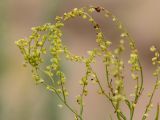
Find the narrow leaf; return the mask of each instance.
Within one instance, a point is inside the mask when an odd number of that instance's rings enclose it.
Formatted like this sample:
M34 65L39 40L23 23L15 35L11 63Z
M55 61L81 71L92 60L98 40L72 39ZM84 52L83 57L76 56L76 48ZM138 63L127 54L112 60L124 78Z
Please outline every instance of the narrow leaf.
M160 109L159 104L157 104L157 109L156 116L155 120L159 120L159 107Z

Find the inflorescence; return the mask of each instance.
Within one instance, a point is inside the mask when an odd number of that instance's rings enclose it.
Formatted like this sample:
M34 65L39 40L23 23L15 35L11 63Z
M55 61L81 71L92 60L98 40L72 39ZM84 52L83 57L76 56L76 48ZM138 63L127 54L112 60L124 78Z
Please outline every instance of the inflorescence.
M112 104L115 113L118 120L126 120L128 119L133 120L134 113L136 105L143 91L143 70L139 58L138 51L135 44L134 40L117 17L107 10L101 7L88 6L90 7L79 8L81 9L75 8L69 12L64 13L63 16L57 16L55 19L55 24L48 23L44 25L32 28L32 34L26 39L19 39L16 43L24 57L25 61L24 65L29 64L32 66L32 71L33 77L37 84L41 84L45 85L46 89L56 95L57 95L60 100L75 116L75 120L84 120L83 112L84 110L84 97L88 95L88 91L87 87L89 82L90 77L92 81L98 85L99 89L97 90L98 94L103 95ZM62 37L63 33L62 28L63 26L64 28L66 21L78 17L80 17L88 21L93 27L95 31L96 37L96 41L99 47L89 51L87 57L75 55L71 53L67 47L62 43ZM66 77L62 69L61 60L62 54L68 60L77 63L81 63L85 65L85 75L81 78L80 83L82 87L81 93L75 97L77 103L80 107L79 111L72 108L69 104L67 98L70 95L66 87L65 89ZM113 50L109 47L112 45L112 42L104 37L104 35L98 23L94 20L93 15L94 12L103 13L106 19L111 19L116 26L120 33L120 41L118 47ZM136 81L135 91L130 95L134 98L131 101L126 94L124 88L124 76L124 69L125 65L123 60L122 55L125 50L125 45L126 39L129 44L130 48L130 57L127 64L130 64L130 68L131 74L132 79ZM156 78L156 82L153 91L149 95L149 100L142 118L142 120L146 120L148 113L151 109L153 105L152 101L154 94L156 90L160 85L160 78L159 80L160 72L160 54L156 47L153 46L149 49L154 53L154 57L152 59L152 63L156 68L153 74ZM95 63L97 57L102 58L103 63L105 67L106 78L106 83L108 87L108 91L103 87L101 81L91 65ZM129 119L121 109L122 102L126 104L130 112ZM45 61L44 56L49 56L50 62L44 65ZM157 112L155 120L158 120L159 112L159 105L157 105Z

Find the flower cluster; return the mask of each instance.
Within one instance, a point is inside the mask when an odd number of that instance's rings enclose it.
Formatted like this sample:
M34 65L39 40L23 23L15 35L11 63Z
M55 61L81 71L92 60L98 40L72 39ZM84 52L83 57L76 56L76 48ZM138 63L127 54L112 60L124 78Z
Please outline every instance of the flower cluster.
M134 40L125 28L123 24L119 21L117 17L107 10L102 7L87 6L89 7L79 8L81 9L75 8L68 12L65 13L61 16L57 16L55 19L55 24L48 23L44 25L32 28L32 34L26 39L19 39L16 43L24 57L25 64L31 64L33 77L37 84L44 84L49 92L50 91L57 96L60 100L75 116L75 120L84 120L83 112L84 110L84 97L88 95L88 91L87 87L89 83L89 80L93 81L98 87L98 93L106 97L106 99L110 101L115 111L116 116L118 120L127 120L127 116L125 114L121 109L121 105L124 103L128 106L130 113L130 120L133 120L134 113L137 102L142 93L143 89L143 72L138 53ZM63 34L62 27L64 27L66 22L77 17L79 17L87 21L92 25L96 35L96 41L99 47L92 49L94 50L87 51L88 56L86 57L72 54L67 46L64 45L62 41L62 36ZM61 58L62 54L65 58L65 59L76 63L80 63L85 65L85 75L81 78L80 83L82 89L80 93L76 96L76 101L79 106L79 111L74 109L69 105L67 97L69 94L67 89L65 85L67 79L65 74L62 69L63 67L61 64ZM115 49L111 49L112 42L105 38L100 26L93 18L94 12L103 13L106 19L106 20L110 18L116 26L120 33L120 41L118 45ZM124 77L125 64L122 55L126 49L124 44L127 39L130 47L130 57L128 61L130 65L131 74L131 78L136 81L135 89L134 93L131 93L134 99L130 100L126 94L124 89L125 75ZM152 107L152 102L153 96L160 83L159 77L160 73L160 59L159 52L156 47L153 46L149 49L154 52L154 56L152 59L152 64L156 66L156 69L153 74L157 79L153 92L149 95L150 99L143 116L142 120L146 119L148 115L148 111L150 111ZM102 84L98 74L94 71L93 66L96 61L96 56L101 58L105 68L106 78L105 78L108 89L106 90ZM156 120L158 120L159 110L159 104L157 110ZM49 60L49 62L45 60L46 56Z
M148 112L151 111L152 107L153 109L153 102L152 104L153 98L153 97L157 89L159 88L160 84L160 78L159 80L160 72L160 55L159 57L160 53L156 47L155 46L151 46L150 49L150 51L154 53L154 57L152 59L152 63L156 68L154 72L153 71L153 75L156 79L156 81L152 92L150 93L148 93L148 97L150 98L145 110L145 112L144 112L142 120L145 120L148 116ZM155 120L158 120L159 112L159 105L157 105L157 114Z

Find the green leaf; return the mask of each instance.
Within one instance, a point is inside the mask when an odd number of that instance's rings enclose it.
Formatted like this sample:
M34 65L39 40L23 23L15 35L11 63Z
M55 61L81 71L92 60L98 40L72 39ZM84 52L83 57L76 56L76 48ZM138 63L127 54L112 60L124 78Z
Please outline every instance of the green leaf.
M160 109L159 104L157 104L157 109L156 116L155 120L159 120L159 107Z

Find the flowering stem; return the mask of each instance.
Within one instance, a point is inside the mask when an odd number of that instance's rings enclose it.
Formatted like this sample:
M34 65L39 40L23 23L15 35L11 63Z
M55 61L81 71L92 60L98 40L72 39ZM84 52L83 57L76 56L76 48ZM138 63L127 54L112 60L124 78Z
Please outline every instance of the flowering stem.
M152 92L148 103L146 107L145 112L144 112L142 120L145 120L147 117L147 113L149 112L149 108L152 103L152 100L157 88L158 77L157 76L157 80L155 84Z
M109 76L108 67L107 64L105 68L106 68L105 72L106 70L106 74L107 82L108 86L113 96L114 94L113 88L111 82L113 81L109 81Z
M76 113L70 106L71 105L68 105L66 101L63 100L60 96L56 90L55 92L56 94L60 100L64 103L67 108L79 118L81 119L79 120L83 120L81 116Z
M53 88L53 89L55 93L62 103L73 113L81 120L83 120L83 118L79 115L78 115L76 111L75 113L75 109L74 111L70 106L70 104L69 106L66 100L65 102L54 87ZM45 82L44 84L46 88L48 86ZM53 95L53 94L52 93L52 95Z
M61 83L61 86L63 97L65 104L66 102L66 97L63 84L61 81L60 85ZM60 81L61 79L61 74L60 76Z
M80 103L81 107L80 105L80 115L83 119L83 111L84 107L83 103L83 99L85 87L86 85L84 83L82 91L81 97L80 101L81 99Z
M70 106L69 104L68 106L68 104L65 97L64 89L62 83L61 85L62 89L63 99L62 98L54 87L53 85L52 89L55 90L52 92L56 92L55 93L62 103L64 103L65 106L73 113L81 120L83 120L82 116L77 114ZM53 78L50 76L48 77L50 78L52 82L54 82ZM44 82L43 84L44 84L46 88L48 86L47 83ZM45 73L45 72L40 69L41 71ZM61 75L60 76L61 78ZM53 95L53 94L52 93L52 95Z
M143 70L140 62L138 59L140 69L140 73L141 79L140 87L139 88L139 83L137 79L137 86L135 99L133 103L133 104L137 104L139 98L142 93L143 89ZM134 110L135 112L135 107L131 106L130 111L130 120L133 120Z
M121 117L123 118L123 120L127 120L125 116L122 112L123 111L120 111L118 112L116 107L113 103L112 99L106 94L98 78L97 74L93 72L93 73L95 76L97 82L103 95L110 101L115 110L115 111L117 114L118 119L121 120L120 116Z

